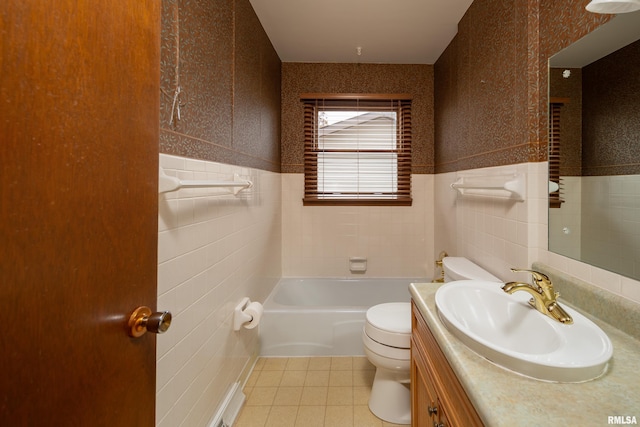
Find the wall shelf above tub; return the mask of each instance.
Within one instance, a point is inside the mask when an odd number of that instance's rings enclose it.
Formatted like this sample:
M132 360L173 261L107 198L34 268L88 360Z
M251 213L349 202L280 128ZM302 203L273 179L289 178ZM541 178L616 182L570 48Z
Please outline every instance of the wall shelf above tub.
M235 173L233 181L201 180L182 180L176 177L167 175L162 168L159 168L159 193L163 193L176 191L182 188L230 188L235 196L241 191L253 187L252 181L242 179Z
M451 184L451 188L455 189L461 196L480 196L510 199L516 201L524 201L526 196L526 177L524 173L514 173L510 174L498 174L474 175L460 176L455 182Z

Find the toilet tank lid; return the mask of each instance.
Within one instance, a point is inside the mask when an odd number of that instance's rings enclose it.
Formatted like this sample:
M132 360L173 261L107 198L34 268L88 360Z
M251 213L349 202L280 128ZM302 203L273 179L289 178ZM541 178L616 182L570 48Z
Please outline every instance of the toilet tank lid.
M454 280L482 280L498 282L502 282L503 281L490 273L468 259L464 257L445 257L442 261L446 274Z

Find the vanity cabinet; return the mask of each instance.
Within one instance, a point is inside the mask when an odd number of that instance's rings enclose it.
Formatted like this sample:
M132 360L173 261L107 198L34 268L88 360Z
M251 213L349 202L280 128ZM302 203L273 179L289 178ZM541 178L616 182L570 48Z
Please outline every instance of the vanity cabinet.
M483 426L481 419L474 408L421 314L416 305L412 302L411 370L412 427L464 427Z

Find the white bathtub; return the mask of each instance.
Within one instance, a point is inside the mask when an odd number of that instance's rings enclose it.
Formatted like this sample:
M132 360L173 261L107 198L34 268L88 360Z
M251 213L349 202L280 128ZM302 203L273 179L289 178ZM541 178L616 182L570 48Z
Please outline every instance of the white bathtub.
M361 335L364 324L366 311L369 307L386 302L410 302L409 284L413 282L425 282L425 279L369 278L355 279L307 278L282 278L264 303L264 313L259 327L262 356L329 356L364 355Z

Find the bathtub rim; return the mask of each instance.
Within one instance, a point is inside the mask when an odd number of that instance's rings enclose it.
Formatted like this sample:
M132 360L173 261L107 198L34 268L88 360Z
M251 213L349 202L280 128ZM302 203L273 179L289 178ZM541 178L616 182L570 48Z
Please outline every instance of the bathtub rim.
M407 281L407 301L384 301L387 302L408 302L411 298L408 286L412 283L427 283L431 281L425 278L405 277L302 277L281 277L278 281L265 300L263 304L265 311L277 313L288 312L293 313L316 312L359 312L364 311L373 306L368 304L358 305L289 305L281 304L275 301L275 296L284 280L289 281L311 281L318 280L328 282L362 282L371 280L376 282L380 282L384 280Z

